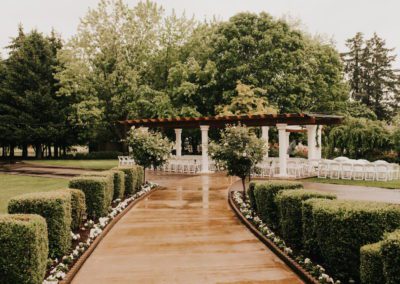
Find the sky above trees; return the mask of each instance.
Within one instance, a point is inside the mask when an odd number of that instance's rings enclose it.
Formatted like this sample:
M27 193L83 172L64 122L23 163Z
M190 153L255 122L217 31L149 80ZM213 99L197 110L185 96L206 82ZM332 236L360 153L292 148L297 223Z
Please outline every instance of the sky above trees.
M313 34L317 33L326 35L334 39L340 52L345 50L345 40L353 36L357 32L363 32L368 38L374 31L387 41L387 47L396 47L396 54L400 53L400 39L396 30L400 25L400 19L397 14L400 9L400 2L396 0L387 0L383 2L379 0L350 0L308 0L304 1L292 0L269 1L253 0L208 0L196 1L174 0L155 0L168 11L174 9L179 13L186 11L187 15L195 15L198 19L210 18L214 15L221 19L225 20L241 11L259 12L265 11L276 17L287 15L301 20L307 30ZM79 19L85 15L89 7L95 8L99 0L86 0L74 1L60 0L56 1L48 0L4 0L2 4L2 8L0 12L0 52L5 56L5 46L9 43L10 37L15 37L18 24L22 23L27 31L35 28L46 33L53 27L66 39L75 34ZM127 1L133 7L139 0ZM397 57L396 67L400 68L400 56Z

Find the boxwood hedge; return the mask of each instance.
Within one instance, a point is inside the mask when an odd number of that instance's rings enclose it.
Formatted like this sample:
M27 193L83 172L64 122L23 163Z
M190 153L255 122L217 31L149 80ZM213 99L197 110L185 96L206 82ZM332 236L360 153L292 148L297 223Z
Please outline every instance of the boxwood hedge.
M250 204L253 209L253 210L257 212L257 208L256 201L254 193L254 191L256 184L255 182L250 182L249 187L247 191L248 196Z
M101 171L97 172L91 172L85 173L81 176L83 176L103 177L107 179L107 181L109 189L107 190L108 194L107 198L106 203L111 204L111 203L113 199L115 187L114 180L114 172L112 171Z
M281 235L286 242L292 247L296 249L302 249L303 231L303 227L301 215L302 215L302 202L308 199L315 198L336 199L336 196L332 194L324 193L308 190L283 190L278 193L275 199L278 208L279 226L280 231Z
M61 256L66 254L70 248L71 242L71 237L70 233L71 227L71 195L65 191L49 191L51 192L32 193L20 195L13 198L9 201L8 208L8 212L12 214L19 213L32 214L36 214L40 215L46 219L48 229L49 251L49 256L52 258Z
M114 185L113 200L118 199L118 198L121 199L124 197L125 187L125 175L123 171L117 170L112 170L114 181Z
M400 226L400 206L374 202L349 201L337 200L329 201L321 199L317 202L312 203L313 227L315 231L316 240L324 263L330 272L337 278L347 281L351 278L358 282L360 279L359 266L360 268L360 248L364 245L376 242L380 240L386 231L392 231Z
M303 184L294 182L288 182L270 181L263 183L256 183L254 190L254 197L256 205L257 211L262 220L266 222L268 225L274 229L278 229L278 223L277 206L275 200L276 195L282 190L297 189L303 188Z
M125 166L121 167L117 167L112 169L115 170L123 171L125 175L125 196L127 196L131 195L135 193L137 189L138 175L138 171L136 166Z
M381 250L383 265L383 273L387 284L396 284L400 283L400 229L386 235L383 241L381 246Z
M45 276L48 253L48 242L47 227L45 219L38 215L25 215L15 214L11 215L5 214L0 216L0 283L22 283L41 284Z
M360 250L360 277L361 283L366 284L381 284L386 282L383 276L383 266L381 252L381 248L382 242L377 242L379 243L375 243L362 246Z
M110 194L109 178L105 177L97 176L98 177L90 176L81 176L73 178L69 181L69 187L82 190L85 195L86 204L87 208L87 214L89 218L98 218L107 215L110 204L111 203Z
M137 177L136 190L138 191L140 190L142 185L143 185L145 181L144 180L144 168L142 166L136 165L137 173Z
M316 238L316 233L314 228L313 215L312 211L314 203L318 203L320 199L309 199L302 202L302 211L301 215L302 225L302 234L303 238L302 243L302 249L305 255L310 257L313 259L320 259L320 254L321 256Z
M71 219L72 217L71 226L71 230L75 230L79 229L86 215L86 208L85 195L83 191L78 189L74 189L70 188L72 189L65 189L65 191L69 193L71 196Z

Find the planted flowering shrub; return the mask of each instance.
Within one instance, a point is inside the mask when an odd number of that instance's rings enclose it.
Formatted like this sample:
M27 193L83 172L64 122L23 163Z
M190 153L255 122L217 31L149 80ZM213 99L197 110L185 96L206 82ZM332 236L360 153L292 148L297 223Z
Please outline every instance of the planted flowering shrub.
M143 167L143 179L145 182L145 170L151 166L156 169L164 164L168 159L170 155L172 148L172 144L167 138L162 136L159 132L150 131L140 128L136 129L132 129L128 134L127 142L132 149L131 155L137 164Z
M242 181L244 197L246 199L246 194L245 181L246 177L250 176L251 171L256 168L256 165L263 160L263 158L266 154L266 148L265 141L259 138L245 126L240 125L238 126L229 126L221 132L221 137L219 142L214 142L210 143L209 151L212 158L219 164L226 169L229 176L238 176Z

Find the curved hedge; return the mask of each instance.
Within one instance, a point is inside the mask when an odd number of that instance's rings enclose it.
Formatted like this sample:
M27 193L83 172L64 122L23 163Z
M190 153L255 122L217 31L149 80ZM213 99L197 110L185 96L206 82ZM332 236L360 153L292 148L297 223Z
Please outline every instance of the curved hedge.
M81 176L73 178L69 181L69 187L82 190L85 195L86 204L87 208L87 214L89 218L98 218L107 215L109 207L111 202L110 195L110 182L109 178L105 177L97 176L98 177L90 176Z
M381 250L383 265L383 273L387 284L396 284L400 283L400 229L386 235L383 241L381 246Z
M283 190L278 193L275 199L278 208L279 226L281 235L285 241L292 247L296 249L301 249L303 240L303 225L301 216L302 214L302 205L303 201L313 198L336 199L335 195L331 194L308 190Z
M71 194L71 219L72 217L71 226L71 230L75 230L79 229L81 225L86 214L86 208L85 195L83 191L78 189L74 189L70 188L72 189L66 189L64 190L70 194Z
M31 193L18 196L15 197L10 200L8 206L8 212L12 214L18 213L33 214L38 214L46 219L48 229L49 251L49 256L52 258L62 256L66 254L70 248L71 242L71 236L70 232L71 228L71 195L65 191L49 191L51 192Z
M303 188L303 184L294 182L289 182L269 181L271 182L259 183L255 183L254 193L254 197L258 214L264 222L274 229L277 229L279 224L278 220L277 207L275 200L275 196L282 190L297 189Z
M103 177L107 179L108 187L109 187L107 191L108 193L106 203L110 205L113 199L115 187L114 180L114 172L112 171L101 171L97 172L90 172L82 174L81 176L86 177L84 176L95 177Z
M360 266L360 248L364 245L376 242L380 240L385 232L393 230L400 227L400 206L374 202L348 201L342 201L338 200L330 201L319 199L318 202L313 202L312 206L313 228L315 232L316 240L319 249L321 253L322 259L327 268L331 272L338 278L346 281L351 278L358 282L360 278L359 268Z
M48 254L48 240L46 220L42 217L37 215L22 215L18 214L10 215L0 215L0 283L18 283L41 284L44 278L46 270Z
M137 190L138 175L138 171L136 166L124 166L122 167L117 167L112 169L114 170L123 171L125 175L125 193L124 191L125 196L128 196L134 194Z
M383 267L381 251L382 242L377 242L379 243L370 244L362 246L360 250L360 277L361 283L366 284L381 284L386 282L383 275Z

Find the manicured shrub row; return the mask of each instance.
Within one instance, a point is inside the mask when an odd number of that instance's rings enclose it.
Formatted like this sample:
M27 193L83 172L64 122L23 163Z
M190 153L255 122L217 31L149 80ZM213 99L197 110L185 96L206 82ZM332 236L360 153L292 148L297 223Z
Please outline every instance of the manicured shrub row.
M365 245L361 247L360 254L360 277L361 283L366 284L382 284L386 282L383 275L383 266L381 252L382 241L377 243Z
M121 199L124 197L125 189L125 175L123 171L115 170L113 170L113 177L114 185L113 200L118 199L118 198Z
M67 191L71 196L71 219L72 217L71 226L71 230L78 230L83 221L86 214L86 206L85 195L82 190L76 189L68 189L64 190Z
M275 199L277 206L278 210L279 226L279 230L284 240L293 248L298 249L302 249L303 235L303 227L301 215L302 215L302 202L308 199L315 198L336 199L336 195L307 190L283 190L278 193Z
M380 240L385 232L390 232L400 227L400 206L374 202L341 201L339 200L334 201L319 199L318 202L313 202L311 207L312 215L312 224L315 235L315 239L314 244L316 244L321 254L321 259L331 273L333 273L337 278L347 281L351 278L358 282L360 279L360 248L364 245L376 242Z
M69 181L69 187L82 190L85 195L86 204L87 208L87 214L89 218L98 218L107 214L109 207L111 203L112 186L110 186L110 182L112 181L112 177L108 176L81 176L73 178Z
M44 278L46 269L48 254L48 240L46 220L42 217L37 215L22 215L18 214L10 215L0 215L0 283L24 283L41 284Z
M102 171L98 172L92 172L86 173L80 176L103 177L107 179L107 183L109 188L107 189L108 194L106 197L105 203L108 204L108 207L111 203L113 198L114 192L114 187L115 189L114 182L114 173L111 171Z
M129 166L124 167L117 167L112 169L115 170L123 171L125 175L125 195L129 195L133 194L141 188L142 182L144 174L143 173L143 168L138 166Z
M9 201L8 208L8 212L12 214L22 213L25 214L36 214L40 215L46 219L48 231L49 249L49 256L52 258L61 256L67 253L70 247L71 241L70 229L71 227L71 194L65 191L53 191L51 192L33 193L21 195L13 198Z
M278 229L278 223L279 223L277 211L277 205L275 199L276 196L280 191L285 190L299 189L304 187L301 183L291 182L283 182L269 181L271 182L259 183L256 184L254 190L254 198L256 205L257 212L263 221L267 224L274 229Z
M137 176L136 191L138 191L140 190L142 185L143 185L145 181L144 180L145 175L144 174L144 168L142 166L136 165L137 172Z
M381 250L383 266L383 273L387 284L391 284L400 283L400 229L386 235L382 243Z

